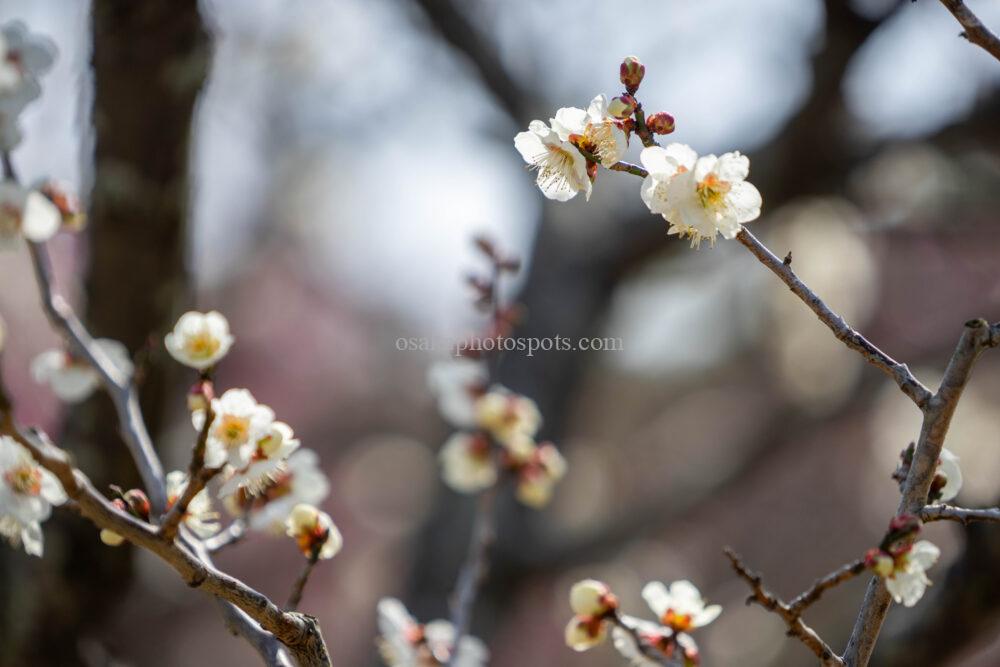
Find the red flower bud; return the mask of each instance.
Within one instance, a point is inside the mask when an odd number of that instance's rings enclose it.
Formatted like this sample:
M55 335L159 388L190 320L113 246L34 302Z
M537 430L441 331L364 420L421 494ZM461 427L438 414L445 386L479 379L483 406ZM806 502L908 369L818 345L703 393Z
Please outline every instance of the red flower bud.
M625 58L620 67L620 80L629 94L634 95L638 89L645 73L645 67L635 56L629 56Z
M145 493L138 489L131 489L122 496L124 500L127 504L131 514L143 520L148 521L150 516L150 503Z
M645 121L648 129L655 134L668 134L673 132L675 128L675 124L674 119L671 115L664 112L658 112L647 117Z

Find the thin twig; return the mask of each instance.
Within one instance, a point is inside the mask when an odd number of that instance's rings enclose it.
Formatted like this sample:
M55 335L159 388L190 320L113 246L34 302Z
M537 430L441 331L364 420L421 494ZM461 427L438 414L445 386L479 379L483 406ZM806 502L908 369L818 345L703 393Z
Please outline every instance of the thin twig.
M67 302L54 291L50 264L45 245L41 243L27 242L43 307L53 327L64 335L77 355L88 362L98 374L103 385L114 405L119 419L119 430L137 467L154 511L161 512L166 503L163 471L142 416L137 393L131 379L121 371L95 342ZM17 183L18 178L9 153L5 150L2 154L3 177Z
M478 499L471 540L467 556L458 576L451 619L452 624L455 629L455 647L468 632L472 611L478 592L480 582L486 572L488 560L488 550L495 538L495 511L496 485L481 493ZM458 651L453 651L452 656L456 655Z
M725 552L738 576L747 582L753 593L746 603L756 602L782 618L788 628L788 635L798 639L818 657L824 667L842 667L844 663L820 637L816 632L804 623L799 615L786 603L764 588L760 575L749 570L743 563L740 558L732 549L726 548Z
M795 598L789 604L790 610L797 615L801 615L804 610L819 600L825 591L853 578L865 571L865 563L864 559L858 559L817 580L811 587Z
M1000 38L986 27L972 11L968 8L963 0L941 0L942 4L949 10L964 29L961 35L971 43L978 45L998 60L1000 60Z
M621 613L617 613L610 619L613 624L627 633L635 644L639 652L646 658L656 664L665 667L676 667L675 662L668 662L666 656L644 641L637 628L629 624Z
M824 301L809 289L797 276L790 266L782 261L748 231L744 228L736 236L737 240L747 248L757 259L781 279L795 295L801 299L834 334L837 339L841 341L848 347L860 353L868 362L881 370L893 379L904 393L920 408L924 409L931 397L931 392L913 376L905 364L897 362L848 325L844 319L829 308Z
M920 514L925 507L940 455L952 418L963 391L969 380L976 360L985 349L1000 345L1000 325L992 325L981 319L967 321L937 393L926 403L921 430L910 468L903 486L902 495L896 514ZM880 577L872 577L844 654L844 662L849 667L867 667L892 599Z
M313 552L307 559L306 563L294 584L288 600L285 607L286 611L294 611L298 606L301 601L306 585L313 570L318 561L319 551L323 544L318 544L313 548Z
M180 498L175 501L164 518L160 531L162 538L170 542L175 536L179 525L187 511L188 506L195 496L203 490L211 479L221 471L222 467L210 468L204 468L205 452L209 435L215 416L210 399L206 404L203 425L199 432L189 465L187 484Z
M1000 522L1000 508L974 509L943 505L926 505L920 512L919 516L923 522L929 522L943 520L957 521L966 524L974 522Z
M227 547L237 544L244 538L247 532L247 525L245 519L239 518L232 522L229 526L210 538L203 540L203 543L207 551L212 554L216 553Z

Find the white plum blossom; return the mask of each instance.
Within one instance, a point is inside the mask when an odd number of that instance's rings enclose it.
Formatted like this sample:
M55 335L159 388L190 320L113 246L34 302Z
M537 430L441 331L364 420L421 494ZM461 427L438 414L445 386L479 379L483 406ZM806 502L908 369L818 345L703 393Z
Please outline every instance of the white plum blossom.
M246 488L240 488L229 495L221 494L233 515L247 514L250 527L255 530L268 530L275 532L283 529L285 521L295 506L299 504L318 505L329 493L329 482L319 467L317 454L310 449L300 448L284 461L264 488L257 493L251 495Z
M737 152L726 153L721 156L709 155L699 157L694 150L683 144L673 143L665 147L646 147L639 157L649 174L642 183L641 197L651 212L661 214L670 224L668 233L691 239L691 247L698 247L706 238L713 246L718 233L728 240L734 238L743 224L759 217L762 200L759 191L745 180L749 172L749 159Z
M218 532L220 528L218 513L214 511L207 490L202 489L190 500L183 518L184 524L198 537L203 539L211 536ZM187 487L188 481L186 473L179 471L172 471L166 475L167 508L170 509L181 497Z
M442 466L442 475L445 482L449 487L461 493L474 493L490 487L497 481L498 471L489 440L484 434L459 432L452 435L445 443L439 452L439 460Z
M326 559L333 558L341 549L343 545L343 538L339 530L328 514L319 510L313 505L301 503L293 507L285 523L286 534L296 540L299 548L307 558Z
M683 632L704 626L715 620L723 609L718 605L706 605L698 589L690 581L682 580L671 583L669 587L658 581L648 583L642 590L642 597L654 612L662 624L677 632Z
M61 349L52 349L41 353L33 361L31 367L32 374L36 382L49 385L58 398L69 403L79 402L90 396L100 383L100 377L95 369L88 363ZM127 376L131 376L134 369L128 350L121 342L110 339L97 339L95 343L120 371Z
M477 426L489 432L501 445L523 436L534 437L541 424L541 414L533 400L511 392L501 387L492 389L477 400L475 408Z
M488 374L485 364L481 361L460 356L433 364L428 373L428 384L431 390L437 397L439 410L446 421L456 428L471 429L476 425L475 407L477 399L486 392L488 381Z
M560 139L582 147L599 158L601 164L605 167L611 167L623 158L628 147L628 139L619 122L608 113L608 98L601 93L593 99L586 111L573 107L560 108L551 122L551 127L558 135Z
M275 414L268 406L258 403L247 389L229 389L220 397L212 400L211 406L215 416L209 428L205 451L205 466L210 467L220 467L227 463L237 469L244 469L249 465L260 440L268 436ZM206 417L206 410L198 410L192 413L192 422L196 430L201 431Z
M911 608L921 599L926 589L931 583L925 572L936 563L940 555L939 547L926 540L920 540L894 557L884 553L875 558L874 571L884 578L887 589L895 601Z
M230 333L228 321L222 314L216 311L205 313L190 311L181 316L172 331L166 335L164 341L166 349L178 362L198 370L204 370L214 365L226 355L234 342L234 338Z
M56 234L60 227L62 219L58 208L47 198L36 190L24 188L10 181L2 181L0 185L0 245L9 245L21 237L33 242L44 242Z
M437 620L422 625L412 617L402 602L394 598L384 598L378 602L377 613L380 636L378 643L380 652L388 667L435 667L445 665L453 667L483 667L489 662L489 651L479 639L465 634L455 648L455 628L449 621Z
M959 457L946 448L942 448L939 459L938 467L936 472L935 485L937 484L937 478L944 477L944 482L936 494L938 499L934 502L946 502L954 499L960 491L963 483L963 478L961 469L959 465Z
M588 201L593 187L588 173L586 160L576 147L568 141L561 139L558 133L542 121L534 120L529 125L528 131L519 133L515 136L514 145L530 168L537 171L536 183L546 198L561 201L568 201L582 191Z
M518 480L516 490L516 496L519 501L536 509L545 506L551 499L555 485L565 476L567 468L566 461L556 447L550 443L545 443L535 448L525 463L517 467Z
M220 495L229 495L241 488L246 490L252 496L264 490L280 474L282 465L300 446L300 442L294 435L292 428L284 422L274 421L268 427L265 435L258 440L249 465L241 470L233 470L220 489Z
M0 150L11 150L19 143L22 137L18 123L18 116L28 104L40 96L41 88L37 79L49 69L54 61L56 50L54 44L46 38L29 34L23 23L14 20L0 28Z
M43 538L40 523L49 517L52 505L59 505L67 501L67 496L55 476L37 463L26 448L11 437L0 435L0 536L4 537L15 547L22 545L26 553L40 557L43 553Z

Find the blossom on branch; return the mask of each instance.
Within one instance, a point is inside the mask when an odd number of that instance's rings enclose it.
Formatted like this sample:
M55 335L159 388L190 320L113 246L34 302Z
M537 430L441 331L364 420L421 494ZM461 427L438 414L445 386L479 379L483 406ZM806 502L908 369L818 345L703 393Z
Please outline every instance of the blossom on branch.
M528 131L519 133L515 136L514 145L531 168L537 171L536 184L547 198L559 201L567 201L583 191L587 200L591 197L592 186L586 159L572 143L561 138L555 130L539 120L534 120L529 125Z
M552 496L555 485L565 476L567 468L566 461L556 447L551 443L544 443L533 448L528 456L521 462L516 463L513 468L517 476L516 496L519 501L531 507L540 508L548 504Z
M946 448L942 448L933 480L928 495L928 502L932 504L948 502L956 498L963 485L963 477L959 462L959 457ZM902 489L910 470L912 463L916 444L911 442L901 453L900 462L892 477L899 484Z
M522 436L533 437L541 424L541 415L535 402L528 398L511 392L501 387L491 389L476 402L475 411L477 426L488 432L502 445Z
M551 126L562 141L567 141L598 157L602 167L610 167L620 161L628 148L628 138L622 126L622 121L611 115L606 95L600 94L593 99L586 111L575 107L560 108L551 122Z
M617 651L635 667L659 667L664 664L663 660L684 667L695 667L700 664L700 653L695 640L688 634L681 632L676 633L669 628L652 622L623 615L621 619L621 626L627 626L630 630L617 626L612 629L613 644ZM650 656L663 659L658 660Z
M19 114L31 102L40 96L41 90L38 78L48 70L54 62L56 51L54 44L46 38L30 34L23 23L15 21L0 27L0 150L11 150L20 142L21 134L17 122Z
M486 366L482 361L463 357L457 357L433 364L428 373L428 384L431 390L437 397L439 410L444 419L456 428L470 429L476 425L476 401L486 392L488 384L488 374Z
M308 559L332 559L341 549L343 545L343 538L339 530L328 514L319 510L313 505L301 503L293 507L285 523L286 534L296 540L299 548Z
M0 435L0 536L4 537L15 547L22 545L26 553L40 557L43 553L43 538L40 523L49 517L52 505L60 505L68 499L56 477L38 464L25 447L9 436Z
M211 536L218 532L220 528L218 513L213 510L211 500L206 489L201 489L190 501L183 516L183 522L196 536L203 539ZM172 471L166 475L167 509L171 509L182 496L187 487L189 477L182 471Z
M204 370L214 365L226 355L234 342L234 338L230 333L228 321L224 316L216 311L205 313L190 311L181 316L172 331L166 335L164 341L166 349L178 362L198 370Z
M489 661L489 651L479 639L466 635L459 639L456 646L454 626L449 621L437 620L422 624L412 617L402 602L394 598L383 598L377 605L378 624L380 635L378 642L379 650L385 663L390 667L436 667L446 665L453 667L483 667Z
M688 580L675 581L668 587L657 581L648 583L642 590L642 596L663 625L677 632L683 632L705 626L715 620L722 611L721 605L706 605L698 589Z
M100 377L95 369L87 362L62 349L53 349L40 353L33 361L31 367L32 375L36 382L49 385L58 398L66 402L73 403L81 401L89 397L100 384ZM127 348L121 342L110 339L96 339L95 344L125 376L131 376L134 370L133 364Z
M207 467L220 467L227 463L238 469L243 469L250 463L258 442L269 435L275 413L268 406L258 403L247 389L229 389L221 397L213 399L211 403L214 419L209 429L204 462ZM206 418L206 411L198 410L192 413L192 422L196 430L201 432Z
M577 651L585 651L603 642L607 635L607 626L618 608L618 600L605 583L592 579L587 579L575 583L571 589L569 599L574 616L567 625L565 631L565 639L567 646Z
M242 488L252 495L260 493L280 474L284 462L300 447L300 441L295 437L292 428L283 422L275 421L270 424L264 437L258 440L249 465L243 469L230 471L229 476L220 489L220 495L228 495Z
M498 474L489 438L484 433L468 433L460 432L452 435L445 443L439 453L439 460L442 466L442 476L446 484L455 491L462 493L475 493L490 487L496 482Z
M0 246L9 245L22 237L32 242L44 242L57 233L60 227L62 218L58 209L49 199L37 191L25 188L10 181L0 182Z
M691 239L691 246L697 248L706 238L713 246L718 233L728 240L734 238L743 224L759 217L762 200L759 191L745 180L749 172L749 159L737 152L699 157L695 151L683 144L673 143L664 148L655 146L645 148L639 157L649 174L642 184L641 197L651 212L661 214L670 224L668 233Z
M925 571L935 564L940 555L939 547L926 540L913 542L913 538L921 531L921 523L917 517L906 514L893 517L885 537L879 547L871 549L865 554L865 564L873 572L884 579L887 589L895 601L909 607L915 606L931 583Z
M302 448L296 451L280 465L263 487L254 493L248 487L239 487L227 493L220 492L229 511L236 516L246 515L251 529L279 531L295 506L302 503L317 506L329 493L329 482L318 466L318 457L314 451Z

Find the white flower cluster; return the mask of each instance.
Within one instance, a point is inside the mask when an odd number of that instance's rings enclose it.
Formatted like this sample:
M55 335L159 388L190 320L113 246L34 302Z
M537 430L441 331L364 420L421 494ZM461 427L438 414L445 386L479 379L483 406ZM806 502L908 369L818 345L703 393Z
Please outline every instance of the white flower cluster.
M618 600L605 583L591 579L576 582L570 592L570 606L575 615L566 626L565 639L567 645L577 651L585 651L605 641L610 626L615 648L633 665L652 667L669 661L689 667L699 664L699 654L697 645L689 632L713 622L722 611L720 605L707 605L696 587L687 580L673 582L669 587L660 582L650 582L643 589L642 596L656 615L658 622L652 622L620 614Z
M57 479L48 471L40 466L25 447L9 436L0 435L0 534L16 547L23 545L24 550L30 555L41 556L43 552L43 535L39 524L50 516L52 505L60 505L67 500L66 494Z
M449 621L437 620L422 624L412 617L402 602L394 598L384 598L378 603L377 612L380 636L378 646L383 659L389 667L434 667L446 665L453 667L482 667L488 663L489 651L479 639L465 634L455 646L455 628Z
M880 546L869 550L865 556L866 566L876 574L884 579L886 587L896 602L908 607L914 606L923 596L931 582L925 572L936 563L940 555L939 547L926 540L914 541L914 537L920 532L921 523L916 517L904 514L893 518L885 538Z
M535 437L541 424L541 416L534 401L498 386L488 387L488 373L482 361L459 357L433 365L429 374L429 386L437 394L440 412L454 427L461 429L446 441L439 454L444 480L449 487L461 493L475 493L495 485L502 471L509 473L516 483L516 497L526 505L539 508L547 504L551 498L555 484L566 474L566 461L552 443L536 443Z
M205 394L206 382L200 382L189 398L193 428L199 433L204 429L210 406L213 417L208 426L203 464L209 468L221 468L222 481L218 495L232 515L246 520L251 528L276 533L284 532L295 539L307 557L330 558L340 550L343 538L329 516L314 507L328 495L329 482L319 467L316 452L302 448L291 427L277 419L272 408L258 402L248 389L232 388L217 397ZM177 361L197 370L205 377L230 350L234 342L226 317L215 311L204 313L192 311L183 314L164 341L166 349Z

